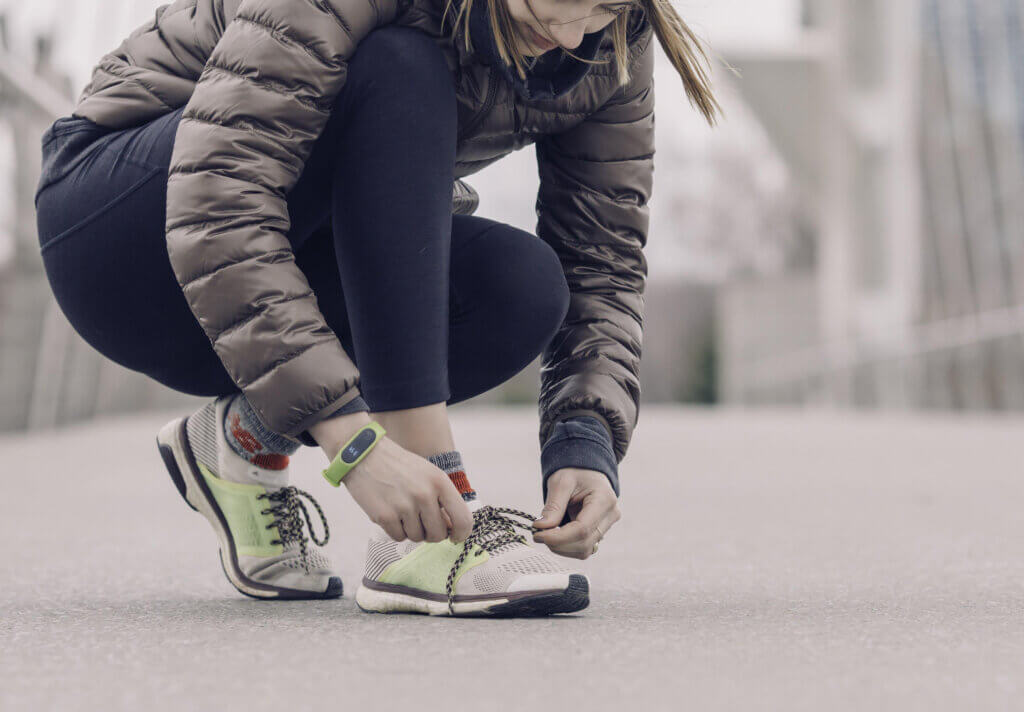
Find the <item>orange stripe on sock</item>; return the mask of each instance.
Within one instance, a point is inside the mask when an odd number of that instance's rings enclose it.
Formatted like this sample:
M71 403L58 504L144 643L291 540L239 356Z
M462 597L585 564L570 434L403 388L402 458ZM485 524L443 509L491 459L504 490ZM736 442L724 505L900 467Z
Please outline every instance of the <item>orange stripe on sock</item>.
M468 494L474 492L474 491L470 484L467 476L465 472L460 470L448 474L449 478L456 487L460 494Z
M281 454L257 454L250 460L253 464L264 469L275 470L283 470L288 468L290 459L289 456Z
M263 449L263 445L259 442L253 434L243 428L240 423L240 416L237 414L232 414L230 428L232 434L243 448L249 452L254 453Z

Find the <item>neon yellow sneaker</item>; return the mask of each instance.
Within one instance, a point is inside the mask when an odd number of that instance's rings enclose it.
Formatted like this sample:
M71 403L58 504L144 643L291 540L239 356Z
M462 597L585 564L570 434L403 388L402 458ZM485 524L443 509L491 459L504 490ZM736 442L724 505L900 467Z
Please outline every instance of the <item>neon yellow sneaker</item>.
M219 541L222 568L229 581L243 594L262 599L315 599L336 598L342 595L342 581L334 573L328 559L310 543L303 528L305 524L316 545L323 546L329 540L329 529L321 507L309 494L288 484L288 469L276 470L259 467L240 456L227 443L223 427L224 418L231 396L223 396L206 405L191 415L169 421L156 436L159 452L176 487L189 506L204 515L213 527ZM307 509L301 498L307 499L320 515L325 536L317 538Z
M464 543L395 541L378 527L369 541L365 574L356 596L357 605L365 612L392 613L420 613L434 615L538 616L580 611L589 605L589 581L583 574L566 568L559 557L532 545L516 528L530 532L534 518L516 510L486 506L478 500L467 503L473 511L474 525L469 538Z

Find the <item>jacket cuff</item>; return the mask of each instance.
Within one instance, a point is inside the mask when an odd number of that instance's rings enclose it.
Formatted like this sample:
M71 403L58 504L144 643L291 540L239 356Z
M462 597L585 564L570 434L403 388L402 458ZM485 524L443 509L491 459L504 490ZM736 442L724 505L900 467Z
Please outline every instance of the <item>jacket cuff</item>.
M617 497L620 493L618 471L610 434L605 426L594 416L575 416L559 421L553 428L541 451L541 460L543 500L547 502L549 477L561 468L570 467L600 471L607 477Z
M360 394L335 411L324 417L321 421L359 411L370 411L368 405ZM297 440L310 447L318 447L319 443L314 439L308 429L299 433L295 436Z

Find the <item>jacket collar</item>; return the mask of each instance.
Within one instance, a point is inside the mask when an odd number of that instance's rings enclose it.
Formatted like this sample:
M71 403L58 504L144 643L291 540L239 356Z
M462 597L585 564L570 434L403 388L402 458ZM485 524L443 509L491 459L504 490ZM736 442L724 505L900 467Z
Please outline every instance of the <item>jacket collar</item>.
M457 28L454 39L461 66L476 61L489 66L496 66L507 81L521 98L528 101L554 99L570 92L587 74L591 66L565 54L560 48L545 53L538 58L532 69L527 70L525 80L520 79L514 69L499 57L489 21L487 0L475 0L470 15L469 21L473 50L468 52L465 47L464 31L461 25ZM606 27L599 31L586 35L574 54L589 60L597 59Z

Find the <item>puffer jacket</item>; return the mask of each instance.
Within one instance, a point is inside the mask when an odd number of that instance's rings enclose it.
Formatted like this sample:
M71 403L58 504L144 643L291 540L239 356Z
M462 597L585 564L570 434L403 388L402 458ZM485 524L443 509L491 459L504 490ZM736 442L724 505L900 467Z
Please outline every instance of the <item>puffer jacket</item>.
M169 259L187 300L225 367L268 427L294 439L359 396L359 372L325 321L309 285L295 261L286 237L290 225L285 197L297 180L346 77L346 64L363 36L389 22L417 28L437 39L457 83L458 135L452 211L470 213L476 208L476 193L461 180L513 151L535 142L540 180L536 234L557 250L572 294L567 317L542 357L539 437L542 445L556 423L574 416L593 415L609 429L617 462L624 457L638 418L645 256L653 167L653 31L641 12L634 13L628 38L631 81L625 88L617 85L613 64L595 65L571 91L557 98L526 101L463 44L461 26L452 42L441 22L445 0L180 0L164 6L97 64L72 113L104 126L122 128L142 124L185 105L168 173L166 225ZM612 58L611 37L604 37L596 58Z

